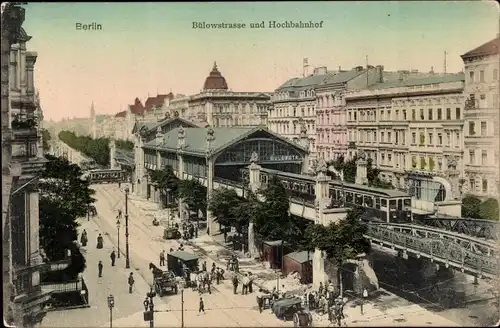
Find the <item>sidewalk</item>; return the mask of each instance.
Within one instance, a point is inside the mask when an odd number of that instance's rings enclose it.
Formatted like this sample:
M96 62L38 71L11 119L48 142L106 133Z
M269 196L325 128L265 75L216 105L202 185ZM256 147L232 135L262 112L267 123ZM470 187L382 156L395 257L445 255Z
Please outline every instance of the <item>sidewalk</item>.
M135 274L135 288L132 294L128 294L128 286L127 279L130 271L124 268L125 264L124 257L116 260L115 267L111 267L110 256L113 246L110 240L98 227L94 222L83 219L79 230L86 229L88 236L89 242L86 247L82 248L82 252L86 259L86 268L82 275L87 285L89 292L90 307L89 308L49 312L43 321L41 326L46 327L96 327L104 325L109 326L109 311L107 303L107 298L109 294L114 295L115 301L115 307L113 310L113 320L118 320L139 311L143 309L142 303L144 296L149 290L149 285L139 276ZM104 249L96 249L96 241L99 233L102 233L104 240ZM99 259L103 264L103 277L98 279L98 271L97 266Z

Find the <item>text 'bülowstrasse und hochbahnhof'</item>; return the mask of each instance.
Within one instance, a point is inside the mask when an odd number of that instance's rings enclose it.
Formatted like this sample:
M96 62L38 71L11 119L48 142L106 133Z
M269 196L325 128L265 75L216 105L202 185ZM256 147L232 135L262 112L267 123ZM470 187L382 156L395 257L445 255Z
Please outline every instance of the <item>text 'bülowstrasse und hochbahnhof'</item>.
M234 23L218 22L219 23L196 22L192 22L192 29L240 29L253 28L257 29L261 28L280 29L312 29L323 28L324 21L278 21L270 20L272 21L266 21L247 23L242 23L238 22Z

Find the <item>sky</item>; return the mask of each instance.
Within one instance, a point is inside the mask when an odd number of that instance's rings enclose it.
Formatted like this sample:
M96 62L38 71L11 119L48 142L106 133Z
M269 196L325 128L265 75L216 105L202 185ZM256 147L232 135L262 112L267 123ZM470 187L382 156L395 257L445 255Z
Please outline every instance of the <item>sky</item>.
M143 101L149 96L171 92L188 95L200 92L215 60L231 90L246 92L254 91L271 92L289 79L303 75L303 59L308 58L310 74L314 67L326 66L330 70L347 69L366 64L366 55L370 65L383 65L386 70L414 69L440 72L444 70L444 52L447 52L447 72L459 72L464 68L460 55L496 37L499 30L499 8L495 1L440 1L336 2L318 1L290 2L272 2L174 3L29 3L26 7L26 18L23 27L32 38L27 45L28 50L38 52L38 58L35 67L35 86L39 91L45 118L49 120L89 116L91 103L95 103L96 114L114 114L124 109L137 97ZM306 29L268 28L269 21L323 22L322 28ZM218 23L246 23L246 29L193 29L193 22ZM102 24L102 30L76 30L78 24ZM264 21L266 29L249 28L249 24Z

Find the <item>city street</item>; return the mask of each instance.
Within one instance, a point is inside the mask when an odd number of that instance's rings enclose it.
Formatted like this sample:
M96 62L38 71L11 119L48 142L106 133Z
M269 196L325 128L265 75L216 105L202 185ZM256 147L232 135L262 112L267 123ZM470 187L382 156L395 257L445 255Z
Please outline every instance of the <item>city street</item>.
M197 318L198 294L190 290L185 292L184 298L186 311L184 318L186 326L200 326L204 325L217 326L262 326L271 325L292 326L293 322L284 322L276 319L268 310L261 314L256 309L255 295L233 295L230 282L226 280L223 284L219 285L212 295L203 295L207 314ZM131 267L135 269L137 273L142 275L147 283L151 283L152 275L148 269L149 261L158 264L160 249L178 248L178 242L174 240L166 240L162 238L164 228L152 225L152 215L158 208L157 204L131 197L129 201L129 222ZM393 294L384 292L385 296L374 304L365 304L364 312L362 316L359 307L346 306L346 322L351 326L376 325L395 325L404 326L410 323L427 326L437 325L452 326L457 326L456 323L431 312L418 305L413 304ZM101 230L110 235L113 243L117 244L117 236L116 220L117 210L121 208L124 215L124 205L125 195L116 184L92 186L96 191L97 201L96 206L99 216L95 219ZM180 317L180 295L162 297L167 301L164 306L157 306L158 310L169 310L174 312L161 312L156 314L155 318L157 325ZM122 319L125 325L129 325L133 322L141 326L142 318L142 313L136 313L130 317ZM122 218L120 233L120 248L123 256L125 251L124 232L124 218ZM193 245L203 247L207 244L200 241L208 239L204 236L193 240ZM318 317L315 325L328 326L324 316L320 321ZM211 254L216 253L217 246L213 245L207 253ZM212 261L209 257L202 257L210 268ZM194 250L190 246L186 245L186 250ZM243 264L241 270L247 270ZM116 325L121 325L121 321L117 321ZM273 272L268 270L271 277Z

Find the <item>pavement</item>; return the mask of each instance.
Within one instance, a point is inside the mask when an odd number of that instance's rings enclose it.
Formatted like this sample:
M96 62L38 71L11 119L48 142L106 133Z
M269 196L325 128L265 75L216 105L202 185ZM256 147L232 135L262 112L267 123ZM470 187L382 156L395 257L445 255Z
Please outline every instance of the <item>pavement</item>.
M124 213L124 192L115 184L91 186L96 190L96 208L99 215L88 222L82 221L82 229L86 228L89 235L89 243L87 257L87 268L84 275L89 287L91 308L49 313L44 321L44 326L61 327L105 327L109 326L109 312L106 298L109 292L114 294L116 306L113 312L113 327L148 327L150 322L143 322L142 303L152 281L152 275L149 269L150 261L159 266L159 254L161 250L177 249L180 242L176 240L163 240L163 226L152 226L153 215L158 212L158 205L133 196L129 197L128 211L129 217L129 244L131 265L136 281L136 289L133 294L128 294L126 280L129 270L124 270L125 240L124 218L121 219L120 236L121 259L117 259L118 267L110 267L109 255L112 248L117 248L118 238L116 219L118 208ZM183 290L183 294L155 297L156 310L155 327L181 326L183 312L184 327L246 326L244 327L280 326L293 327L293 322L285 322L277 319L269 310L259 313L256 307L255 295L233 295L231 281L225 280L219 285L214 286L212 294L202 294L205 304L206 314L198 314L198 303L200 295L190 289ZM382 325L401 326L415 325L428 326L458 326L460 325L426 309L419 305L413 304L389 292L381 290L377 298L364 304L362 315L360 305L353 302L348 303L345 308L346 322L347 326L378 326ZM201 261L207 261L207 267L211 267L212 261L225 269L225 256L228 252L221 243L220 237L213 238L202 233L199 237L184 244L186 250L197 254ZM247 258L240 258L240 270L252 272L257 277L256 284L268 287L276 283L276 273L266 267L263 263ZM99 250L95 249L95 241L100 231L105 239L105 249ZM329 326L325 316L314 315L314 326ZM97 260L102 260L105 265L103 278L97 279ZM181 311L181 296L184 300L184 311Z

